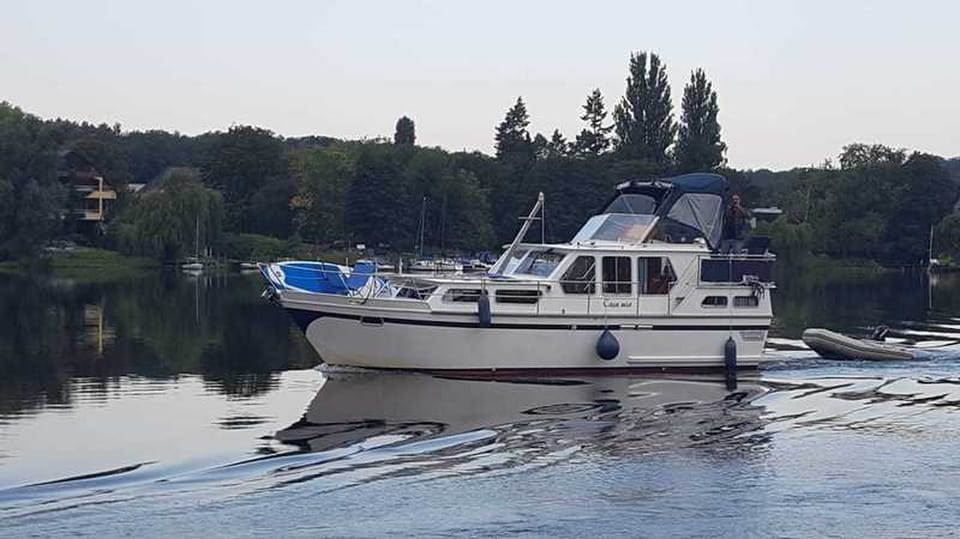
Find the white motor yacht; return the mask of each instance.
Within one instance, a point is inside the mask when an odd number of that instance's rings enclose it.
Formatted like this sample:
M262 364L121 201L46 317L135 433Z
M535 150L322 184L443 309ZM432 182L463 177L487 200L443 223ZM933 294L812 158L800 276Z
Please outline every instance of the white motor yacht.
M729 369L732 355L737 367L752 367L761 362L771 318L772 267L775 258L761 241L736 254L719 253L728 188L725 178L714 174L690 174L648 182L630 181L617 186L617 192L602 212L590 218L568 243L525 243L523 239L542 206L542 194L517 236L487 273L446 276L378 275L373 267L342 268L321 264L317 268L294 262L265 265L262 269L270 284L269 295L287 310L326 363L360 367L485 373L550 370Z

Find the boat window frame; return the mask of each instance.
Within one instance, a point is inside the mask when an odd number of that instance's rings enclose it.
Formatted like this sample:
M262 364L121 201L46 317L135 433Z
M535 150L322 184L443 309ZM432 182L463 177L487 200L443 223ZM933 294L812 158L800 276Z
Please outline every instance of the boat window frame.
M671 257L661 255L641 255L636 257L637 275L637 296L668 296L678 281L677 273L670 258ZM660 260L660 276L667 275L666 281L653 278L649 275L649 260ZM661 292L650 292L651 287L651 283L656 281L660 289L666 289ZM647 266L641 269L641 265Z
M709 295L705 296L701 303L701 308L714 309L724 309L728 307L728 296L724 295ZM713 300L711 301L708 304L708 300ZM717 300L723 300L721 301L715 301Z
M633 295L633 289L632 272L633 262L631 256L617 255L603 255L601 258L601 290L604 295L621 296L629 296ZM608 267L607 262L612 261L614 265L611 268L615 274L615 280L607 280ZM627 271L625 276L621 275L621 269Z
M596 294L597 289L597 267L596 256L593 254L574 254L567 255L570 262L563 266L563 271L560 275L558 280L561 288L564 294L579 295L592 295ZM569 273L573 270L581 259L592 259L592 265L584 270L581 277L585 277L589 271L590 275L590 280L570 279L568 277Z
M445 289L441 298L444 303L478 303L479 298L482 294L482 290L479 288L469 288L460 287L456 288L449 288ZM473 292L477 292L475 298L473 293Z
M518 247L511 252L505 252L502 256L508 256L507 260L504 261L504 268L502 272L505 275L513 274L516 269L523 261L532 250L532 249Z
M494 291L494 301L499 304L532 305L539 303L540 299L543 295L541 291L536 289L525 289L499 288Z
M537 249L529 249L512 270L510 275L525 276L537 278L548 279L557 272L558 268L562 266L568 256L566 253L556 251L550 248L542 249ZM546 274L538 273L532 273L526 272L531 268L524 266L528 264L531 266L536 263L533 259L542 255L559 257Z
M632 245L642 244L648 241L659 220L658 216L651 214L604 213L590 217L568 243L573 245L584 244L608 243Z

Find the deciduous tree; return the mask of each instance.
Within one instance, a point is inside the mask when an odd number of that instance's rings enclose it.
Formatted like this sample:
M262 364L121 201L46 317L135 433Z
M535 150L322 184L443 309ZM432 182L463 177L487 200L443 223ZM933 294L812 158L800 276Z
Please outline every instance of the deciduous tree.
M416 138L415 133L415 125L413 120L406 116L402 116L397 122L395 127L394 144L401 145L414 146Z

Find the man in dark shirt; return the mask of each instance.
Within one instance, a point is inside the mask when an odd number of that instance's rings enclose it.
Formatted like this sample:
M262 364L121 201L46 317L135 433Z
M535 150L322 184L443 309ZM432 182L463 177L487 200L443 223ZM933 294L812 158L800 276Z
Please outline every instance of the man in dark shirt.
M750 214L741 204L741 199L739 194L734 194L731 198L731 202L726 211L724 216L723 231L723 240L721 241L720 252L726 254L738 254L742 252L744 240L746 234L749 228Z

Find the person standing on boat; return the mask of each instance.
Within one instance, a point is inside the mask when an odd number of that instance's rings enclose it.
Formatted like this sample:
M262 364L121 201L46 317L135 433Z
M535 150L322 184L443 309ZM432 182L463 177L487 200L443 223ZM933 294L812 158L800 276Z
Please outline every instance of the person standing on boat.
M721 242L720 249L721 253L726 254L740 254L743 250L744 239L748 230L751 217L749 211L744 208L741 203L741 198L739 194L733 194L730 204L727 209L724 216L723 231L723 238Z

